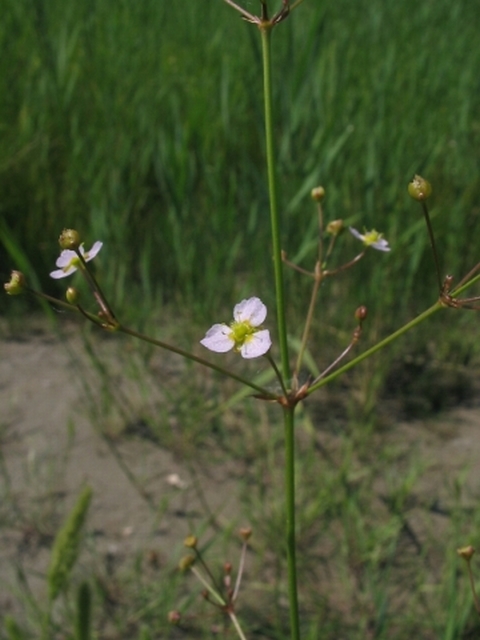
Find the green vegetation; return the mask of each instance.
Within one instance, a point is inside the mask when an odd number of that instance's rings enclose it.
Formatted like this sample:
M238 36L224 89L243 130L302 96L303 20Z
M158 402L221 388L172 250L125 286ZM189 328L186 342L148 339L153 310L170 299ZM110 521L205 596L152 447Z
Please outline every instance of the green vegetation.
M53 267L58 232L65 226L80 228L85 237L106 241L104 285L119 306L140 298L144 314L161 300L181 299L203 311L236 298L231 282L244 293L254 290L266 299L271 288L271 258L264 179L263 129L259 43L222 0L195 3L188 0L102 3L70 0L6 1L0 31L2 70L0 77L0 188L1 238L7 251L1 255L0 270L6 275L13 265L36 273L44 287L54 290L47 274ZM406 184L418 170L434 184L434 219L446 272L461 274L476 261L474 237L479 227L478 202L480 191L477 151L480 137L478 71L480 60L475 7L442 2L429 3L329 0L303 3L302 9L274 33L277 128L284 222L284 249L305 263L317 229L308 193L319 182L327 188L326 215L382 230L395 249L379 269L361 265L347 281L362 302L399 315L409 305L418 310L417 299L435 299L435 281L423 221L406 194ZM292 305L298 301L299 278L289 277ZM388 277L388 292L381 286Z
M123 318L141 325L165 308L194 310L196 319L183 332L184 339L196 330L196 321L252 292L273 302L271 253L265 173L259 43L221 0L85 2L61 0L9 1L0 28L1 75L0 210L1 272L17 267L47 292L59 292L48 276L57 253L56 237L64 226L79 228L88 245L100 238L106 245L96 264L104 289ZM370 256L348 275L322 289L322 330L314 328L312 343L331 335L321 355L327 359L353 328L344 319L362 302L370 309L367 343L424 308L439 295L422 214L409 198L405 187L415 171L424 174L434 186L432 217L440 247L442 268L459 278L477 262L478 201L480 190L476 152L480 136L478 66L480 61L475 8L434 3L308 1L274 33L274 98L282 201L283 245L292 261L308 269L317 241L317 219L308 195L313 186L326 187L325 215L383 232L394 250L373 263ZM445 550L451 541L474 536L480 522L461 481L453 477L442 497L442 524L436 523L438 494L413 492L428 463L428 455L414 459L415 445L383 438L373 417L379 390L388 391L388 367L375 359L344 380L345 390L330 390L341 416L328 411L329 396L300 409L297 430L298 579L302 637L314 640L419 637L453 640L478 631L466 580L457 580L458 558ZM255 581L247 588L242 612L248 637L280 640L289 637L285 591L284 531L285 499L279 492L284 464L281 435L268 405L251 402L239 410L231 381L221 387L215 371L198 378L189 366L175 370L159 404L133 410L132 421L153 446L177 452L192 465L229 465L240 479L240 510L254 524ZM47 579L52 616L47 621L56 632L88 639L107 629L112 638L207 638L213 630L206 607L190 619L196 594L181 591L174 563L138 555L128 572L101 575L100 566L77 571L82 527L92 495L86 489L56 540ZM144 479L135 477L123 460L114 441L130 436L126 416L133 406L90 344L91 365L100 382L83 381L92 401L101 404L97 429L127 476L159 521L169 504L152 501ZM421 327L415 342L426 346L420 369L430 391L437 372L428 363L456 353L451 367L464 367L476 354L464 340L475 317L464 313L446 339L431 339L432 328ZM223 551L237 547L232 531L206 509L201 527L207 535L202 550L218 566ZM24 598L31 611L21 626L13 615L3 620L8 639L30 637L45 616L24 579ZM305 284L294 271L287 272L287 304L292 325L303 315ZM148 379L151 353L145 346L141 366L132 365L132 380ZM178 627L164 628L178 598L187 614ZM180 332L186 321L175 316L168 331ZM181 434L172 434L170 416L181 422ZM414 376L406 373L404 391L407 396ZM220 407L217 399L230 391L230 400ZM144 402L150 379L138 394ZM307 352L311 370L319 365ZM405 371L401 363L393 387ZM70 585L79 584L76 601ZM355 243L347 237L346 252Z

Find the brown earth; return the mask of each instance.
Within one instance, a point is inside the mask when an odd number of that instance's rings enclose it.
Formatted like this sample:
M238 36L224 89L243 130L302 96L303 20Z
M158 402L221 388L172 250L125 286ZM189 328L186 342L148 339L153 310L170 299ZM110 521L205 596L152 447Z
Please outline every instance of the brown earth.
M105 561L119 563L137 553L157 552L166 561L181 556L182 541L205 516L206 507L222 523L235 518L235 478L230 477L226 466L214 466L195 472L172 453L153 445L148 430L142 433L142 420L131 424L132 437L117 438L108 418L103 433L98 428L98 416L92 421L91 397L101 393L99 378L93 376L86 386L92 364L86 357L81 343L74 331L60 337L42 329L30 332L28 337L6 336L0 343L0 400L1 488L2 496L0 538L0 606L3 611L15 611L16 569L22 567L33 590L42 590L53 535L84 484L88 484L95 490L88 526ZM413 444L426 469L416 487L417 497L442 511L448 500L448 487L460 473L464 474L467 493L474 499L480 492L480 403L474 395L469 407L460 406L434 419L400 422L389 430L389 439L398 446ZM172 376L172 361L160 359L156 366L158 378ZM115 361L119 343L105 341L102 355ZM423 526L412 509L408 523L420 540ZM110 381L121 386L124 378L121 363Z
M86 357L80 340L72 333L61 338L41 329L25 337L0 340L0 483L2 499L0 510L0 611L15 610L16 568L22 566L32 590L42 589L51 546L55 532L85 484L92 486L94 495L87 526L95 538L97 552L107 561L119 563L137 553L160 554L163 563L180 558L183 540L205 516L206 509L220 521L233 515L231 496L235 485L220 469L210 468L204 473L195 471L175 458L172 453L153 445L148 431L142 434L142 422L130 424L131 437L116 438L111 428L111 415L106 416L106 437L99 431L98 416L92 421L91 393L100 393L99 381ZM108 342L103 346L114 361L117 344ZM165 375L169 375L169 366L165 366Z

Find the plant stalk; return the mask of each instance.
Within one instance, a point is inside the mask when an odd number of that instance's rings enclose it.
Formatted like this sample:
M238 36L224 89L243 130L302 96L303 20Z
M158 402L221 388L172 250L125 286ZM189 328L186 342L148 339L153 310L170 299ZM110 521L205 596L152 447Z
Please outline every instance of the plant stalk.
M446 307L439 301L437 302L414 319L382 340L372 347L337 370L311 386L308 390L309 394L331 382L342 374L356 366L366 359L390 344L403 335L427 319L436 312Z
M272 85L271 44L271 26L267 25L261 29L264 83L265 128L266 140L266 153L271 224L275 285L277 318L278 336L281 360L281 370L286 386L290 378L290 368L288 354L284 290L283 268L280 239L280 224L278 208L278 203L273 128Z
M285 386L288 388L290 377L290 368L288 352L284 292L283 267L280 240L280 224L277 200L277 187L273 131L272 77L271 52L271 25L267 24L260 28L262 43L264 87L266 150L272 238L277 314L278 337L281 359L281 368ZM285 489L286 511L286 543L288 578L288 588L291 640L300 640L296 558L295 505L295 465L294 406L286 406L284 410L285 448Z
M294 407L285 407L284 412L285 444L285 485L286 519L286 544L288 579L288 590L291 636L291 640L300 640L297 577L296 550L295 493L295 448L294 429L295 425L294 416Z

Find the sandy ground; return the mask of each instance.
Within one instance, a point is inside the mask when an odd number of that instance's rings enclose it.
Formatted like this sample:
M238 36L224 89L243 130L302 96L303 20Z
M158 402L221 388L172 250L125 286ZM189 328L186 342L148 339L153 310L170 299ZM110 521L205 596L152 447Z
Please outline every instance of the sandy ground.
M153 446L149 438L133 437L110 441L101 436L90 417L80 370L86 363L80 342L72 333L66 342L41 330L23 339L11 337L0 341L0 442L1 446L0 569L0 606L3 611L15 610L16 568L22 565L32 588L41 590L53 535L84 484L88 483L95 492L87 526L100 552L118 562L135 554L154 550L166 561L180 557L183 539L205 515L204 497L218 519L224 522L235 517L235 481L224 469L210 468L198 477L192 476L188 467L169 452ZM394 444L414 443L426 469L418 484L417 493L440 511L446 507L448 488L460 472L465 475L467 491L473 500L480 494L480 401L474 397L469 406L454 409L433 420L399 423L391 431ZM137 489L119 464L119 456L138 480ZM415 509L410 513L410 525L421 540L422 531L416 529ZM198 492L198 483L207 488L204 495ZM171 375L168 362L163 375Z
M86 483L93 488L94 495L87 527L96 539L96 550L118 563L134 554L152 551L161 555L163 563L180 557L183 540L197 523L205 519L205 498L218 519L227 519L233 512L232 499L235 484L217 469L207 469L208 473L192 476L188 467L175 459L172 454L155 446L146 438L134 436L117 441L103 438L92 424L79 369L85 359L80 342L71 336L64 342L46 333L27 338L0 341L0 421L1 469L0 483L2 499L0 537L0 606L3 612L13 607L16 566L20 564L25 570L31 587L41 589L54 532ZM122 463L138 481L137 489L122 467ZM199 484L208 483L208 495L198 493Z

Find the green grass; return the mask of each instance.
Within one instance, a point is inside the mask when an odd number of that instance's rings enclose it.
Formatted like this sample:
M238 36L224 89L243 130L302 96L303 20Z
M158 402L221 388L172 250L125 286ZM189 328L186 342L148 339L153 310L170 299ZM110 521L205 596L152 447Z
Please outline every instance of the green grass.
M101 266L118 309L141 299L144 314L161 300L182 299L202 311L252 291L267 298L272 287L264 161L259 42L255 33L219 0L204 3L155 1L103 3L44 0L35 3L7 1L1 27L0 180L3 252L0 267L3 274L20 263L50 290L56 289L47 277L57 252L56 237L65 225L79 228L88 244L98 237L107 243ZM349 279L349 286L363 299L390 317L408 306L418 308L417 299L435 299L432 263L420 213L405 193L413 172L423 172L434 184L433 215L446 271L460 274L476 260L476 245L468 240L477 234L479 184L477 152L480 132L478 78L480 48L475 28L475 8L454 6L445 1L434 3L352 2L328 0L322 3L306 2L274 35L278 148L284 215L284 245L290 256L303 256L315 235L314 214L308 190L320 182L327 188L326 215L383 230L394 247L392 255L360 267ZM304 288L293 276L289 282L290 296L296 305ZM387 277L390 292L376 293Z

